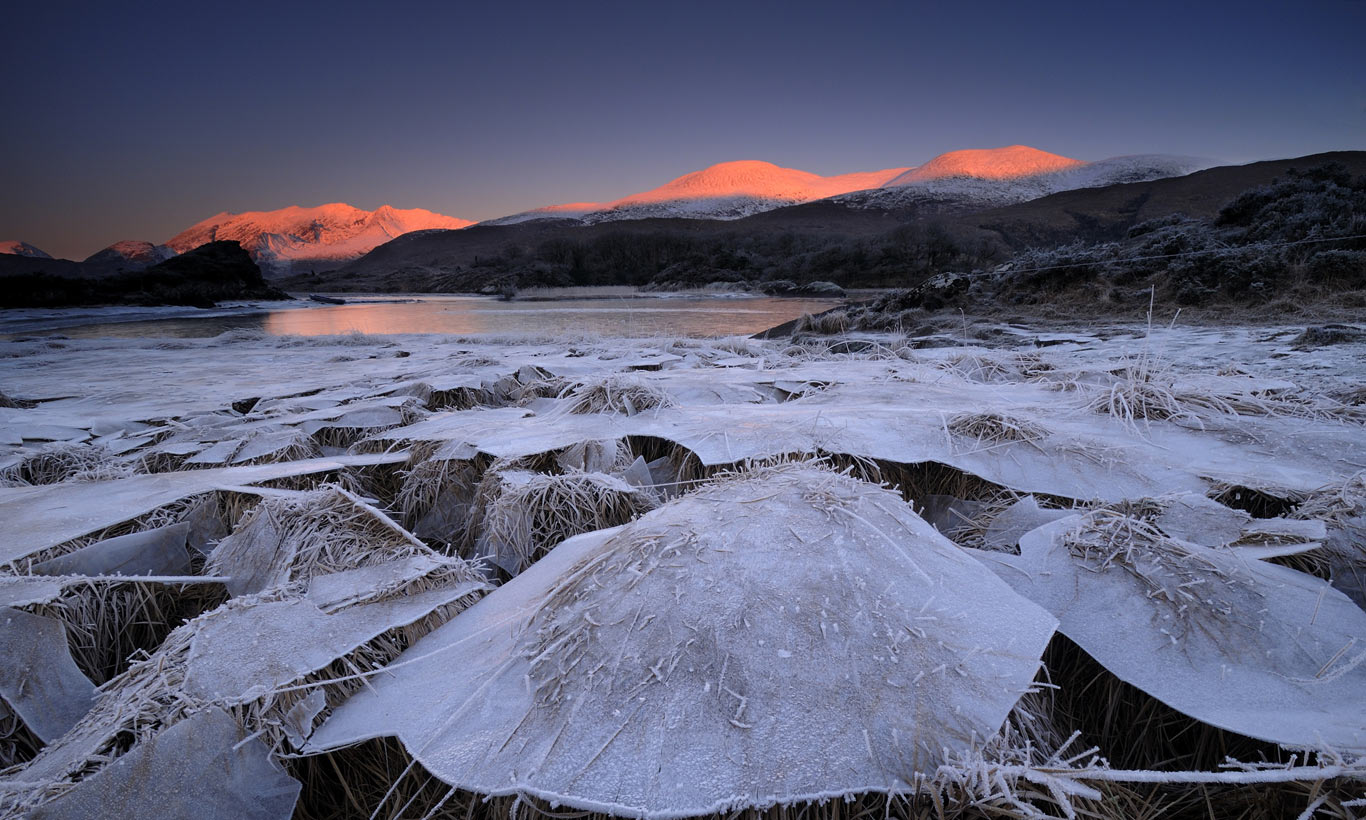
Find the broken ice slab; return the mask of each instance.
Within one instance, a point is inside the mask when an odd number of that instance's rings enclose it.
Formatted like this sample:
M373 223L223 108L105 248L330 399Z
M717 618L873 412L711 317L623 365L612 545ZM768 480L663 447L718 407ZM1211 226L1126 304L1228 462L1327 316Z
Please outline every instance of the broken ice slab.
M225 606L197 620L183 687L189 696L230 704L248 702L277 687L291 683L327 665L387 631L418 621L442 606L488 589L486 583L466 581L422 592L350 606L328 614L310 598ZM338 590L330 588L321 598L336 599ZM362 572L365 582L374 579ZM343 582L337 578L330 586Z
M70 653L65 626L61 621L15 609L0 608L0 671L0 696L40 740L48 742L65 733L88 712L95 700L95 687L77 666Z
M189 521L111 538L34 565L29 571L37 575L149 576L154 575L180 575L188 573L191 565L187 545L191 529Z
M29 815L36 820L87 820L94 817L125 818L174 818L178 820L208 820L215 818L242 820L286 820L292 815L302 784L287 775L260 740L246 737L234 718L219 708L209 708L194 714L156 735L142 741L121 757Z
M132 519L172 502L213 490L240 488L266 481L360 466L399 463L407 458L406 452L365 455L352 455L284 463L184 471L135 476L96 482L83 482L16 488L0 488L0 519L5 522L7 537L0 544L0 565Z
M1118 516L1096 513L1067 517L1042 527L1021 538L1021 555L974 551L1016 590L1059 617L1059 630L1116 676L1190 717L1226 730L1291 747L1326 748L1355 753L1366 751L1366 613L1325 581L1283 566L1246 558L1239 548L1211 548L1169 539L1136 537ZM1076 546L1089 530L1111 545L1099 555ZM1118 524L1114 531L1087 529Z

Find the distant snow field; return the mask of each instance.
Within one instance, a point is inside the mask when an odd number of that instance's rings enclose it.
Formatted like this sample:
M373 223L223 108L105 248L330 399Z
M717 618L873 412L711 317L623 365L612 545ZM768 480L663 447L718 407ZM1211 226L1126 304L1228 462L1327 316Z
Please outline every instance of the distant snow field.
M514 802L660 820L811 803L812 818L946 806L950 815L1131 817L1138 790L1155 788L1223 817L1265 800L1294 813L1360 805L1366 765L1366 341L1315 345L1296 327L1030 327L963 321L961 329L918 337L866 334L774 340L420 335L300 337L233 331L208 339L61 339L0 340L0 648L21 663L0 663L0 816L160 815L172 799L208 816L505 816Z

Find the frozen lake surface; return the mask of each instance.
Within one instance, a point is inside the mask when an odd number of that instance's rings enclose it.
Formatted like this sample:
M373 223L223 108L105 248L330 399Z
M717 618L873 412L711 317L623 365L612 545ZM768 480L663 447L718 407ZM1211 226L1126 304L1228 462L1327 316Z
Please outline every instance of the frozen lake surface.
M381 334L415 333L525 335L595 334L638 337L655 335L705 337L752 334L810 313L818 313L839 304L839 300L733 296L701 296L687 295L598 297L533 301L501 301L492 297L432 295L346 297L347 305L326 305L304 300L279 303L231 303L209 310L184 307L113 307L48 310L15 310L0 312L0 334L18 335L54 331L73 338L212 337L229 330L259 330L271 335L325 336L350 333Z

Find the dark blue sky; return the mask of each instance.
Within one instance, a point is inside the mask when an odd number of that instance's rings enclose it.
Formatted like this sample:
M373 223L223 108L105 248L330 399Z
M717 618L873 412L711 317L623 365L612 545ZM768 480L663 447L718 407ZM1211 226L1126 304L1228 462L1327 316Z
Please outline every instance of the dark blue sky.
M0 132L4 179L0 239L24 239L57 255L80 258L120 238L159 241L214 213L344 201L367 209L386 203L479 220L561 201L614 199L720 161L754 158L824 174L918 164L943 151L1021 143L1082 159L1151 152L1206 156L1239 162L1366 146L1366 1L1306 0L1296 3L859 3L561 3L27 3L8 6L3 61L8 116Z

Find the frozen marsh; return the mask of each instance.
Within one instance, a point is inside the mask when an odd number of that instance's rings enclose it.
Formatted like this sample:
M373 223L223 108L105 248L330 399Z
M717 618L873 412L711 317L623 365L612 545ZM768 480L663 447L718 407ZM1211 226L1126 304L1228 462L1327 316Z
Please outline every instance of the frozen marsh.
M1115 326L1085 331L963 321L963 330L922 337L858 334L785 340L412 335L295 337L234 330L212 338L20 339L0 347L0 817L530 817L534 816L713 817L1364 817L1366 801L1366 340L1326 345L1300 328Z

